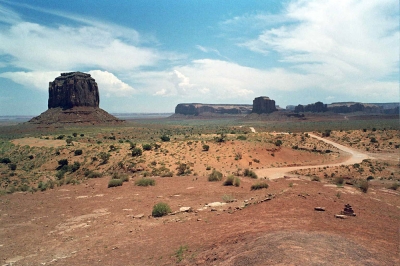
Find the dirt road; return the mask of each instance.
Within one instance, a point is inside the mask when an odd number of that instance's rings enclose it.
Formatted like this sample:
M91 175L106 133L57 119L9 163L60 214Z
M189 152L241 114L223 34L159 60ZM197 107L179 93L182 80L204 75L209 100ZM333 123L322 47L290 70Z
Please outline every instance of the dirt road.
M348 153L352 156L345 161L337 163L306 166L298 166L288 167L274 168L258 169L254 172L260 177L266 177L270 179L275 179L284 177L288 173L292 171L304 169L308 169L328 166L331 167L343 165L350 165L361 162L365 159L372 158L368 155L360 152L332 141L322 138L313 134L309 133L310 136L317 139L325 142L334 146L344 152Z

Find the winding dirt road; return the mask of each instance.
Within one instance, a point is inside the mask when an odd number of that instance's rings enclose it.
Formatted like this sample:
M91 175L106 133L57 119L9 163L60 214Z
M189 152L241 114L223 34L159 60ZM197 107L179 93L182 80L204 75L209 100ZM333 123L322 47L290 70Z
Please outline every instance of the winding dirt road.
M310 136L317 139L325 142L334 146L342 151L351 154L350 158L342 162L329 164L314 165L304 166L282 167L278 168L272 168L258 169L254 172L260 177L266 177L270 179L274 179L281 178L288 174L289 172L297 170L305 169L309 169L323 167L327 167L327 166L331 167L343 165L350 165L361 162L365 159L371 158L370 156L364 153L357 151L353 149L337 143L320 137L313 134L309 133Z

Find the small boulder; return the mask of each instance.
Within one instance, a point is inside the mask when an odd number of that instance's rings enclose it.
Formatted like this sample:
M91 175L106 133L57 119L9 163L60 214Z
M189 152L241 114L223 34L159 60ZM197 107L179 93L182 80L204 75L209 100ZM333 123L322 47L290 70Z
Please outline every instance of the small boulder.
M193 211L192 207L180 207L180 212L193 212Z
M315 207L314 210L317 211L325 211L325 207Z

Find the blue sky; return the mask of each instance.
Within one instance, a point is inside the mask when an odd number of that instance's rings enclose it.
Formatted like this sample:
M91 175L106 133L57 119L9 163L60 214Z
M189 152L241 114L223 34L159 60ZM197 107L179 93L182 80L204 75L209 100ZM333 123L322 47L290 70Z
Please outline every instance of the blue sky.
M100 92L100 107L109 112L173 112L176 104L186 102L215 103L251 103L256 96L269 96L280 106L304 104L320 101L327 103L342 101L379 102L399 102L399 1L393 0L308 0L276 1L238 0L168 1L134 0L107 1L103 0L69 1L28 0L10 1L0 0L0 115L37 115L47 109L48 84L63 72L78 71L90 73L97 81Z

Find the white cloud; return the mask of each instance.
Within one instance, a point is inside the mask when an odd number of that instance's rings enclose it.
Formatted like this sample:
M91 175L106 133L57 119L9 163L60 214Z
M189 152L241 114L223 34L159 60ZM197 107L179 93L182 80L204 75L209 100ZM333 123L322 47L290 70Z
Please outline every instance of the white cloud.
M87 72L96 80L100 92L105 92L106 94L107 95L112 96L116 96L121 97L130 96L135 93L136 93L136 90L132 87L126 83L117 78L114 74L111 73L106 71L96 70L91 70Z
M0 32L0 54L12 55L12 60L8 63L12 66L32 70L73 69L79 67L96 67L114 71L121 71L132 70L142 66L148 66L156 64L162 58L157 51L148 48L138 47L125 42L119 38L111 31L107 31L100 28L84 26L76 27L59 26L58 28L53 28L29 22L22 22L14 24L9 28Z
M59 71L41 72L37 71L29 72L25 72L19 71L21 72L8 72L2 73L1 72L0 77L11 79L14 82L24 86L27 88L44 91L47 91L49 87L49 82L53 81L55 78L59 76L61 72Z
M45 72L35 71L33 72L11 72L1 73L0 77L11 79L11 80L28 88L44 91L47 91L49 86L49 82L51 82L63 72L69 72L67 71L55 71ZM97 70L93 70L88 72L96 81L98 85L100 93L105 93L106 95L122 97L120 96L130 96L136 92L134 88L119 79L113 74L106 71Z
M253 51L267 55L270 51L277 51L282 57L282 61L292 64L299 70L314 74L326 76L333 75L342 80L358 78L378 79L392 74L398 71L399 53L398 8L398 2L387 0L355 1L314 0L310 1L292 1L287 8L287 12L283 14L287 19L295 22L290 24L284 24L278 27L267 28L257 37L241 44Z

